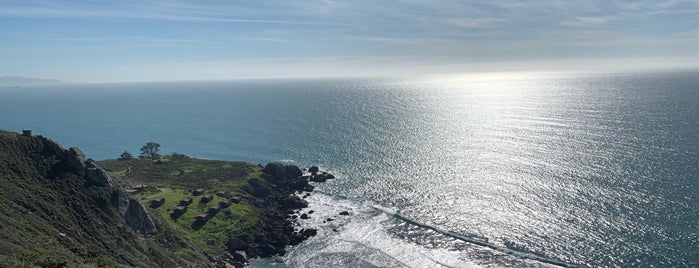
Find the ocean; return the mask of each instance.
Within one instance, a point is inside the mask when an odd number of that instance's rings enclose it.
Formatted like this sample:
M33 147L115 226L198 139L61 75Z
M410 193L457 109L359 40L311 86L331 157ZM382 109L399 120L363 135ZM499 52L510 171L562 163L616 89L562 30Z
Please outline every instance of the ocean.
M597 267L699 267L699 72L655 72L649 73L590 73L506 76L393 79L298 79L66 85L50 87L0 89L0 129L20 132L24 127L67 146L77 146L93 159L117 158L124 149L136 154L146 141L159 142L163 153L177 152L200 158L259 162L278 161L303 167L318 165L338 178L319 185L309 199L314 215L302 224L319 228L319 235L289 250L283 265L269 259L252 262L255 267L517 267L566 266ZM337 217L339 211L350 211L351 217Z

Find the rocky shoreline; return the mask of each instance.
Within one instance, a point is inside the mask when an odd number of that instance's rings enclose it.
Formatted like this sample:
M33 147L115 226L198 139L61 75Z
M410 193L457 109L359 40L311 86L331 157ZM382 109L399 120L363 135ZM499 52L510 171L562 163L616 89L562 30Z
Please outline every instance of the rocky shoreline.
M300 228L297 222L300 218L296 214L300 209L308 207L308 203L304 200L315 187L309 182L323 182L335 178L332 174L321 171L315 166L303 170L296 166L277 163L268 163L262 170L262 178L266 180L268 184L254 178L249 180L247 185L242 188L251 196L247 200L259 210L264 220L263 233L255 236L245 235L230 237L226 243L228 253L218 257L215 261L215 267L242 267L251 259L259 257L263 258L277 255L282 256L286 253L285 247L289 245L296 245L317 234L317 229L307 228ZM277 262L283 262L283 258L278 258Z

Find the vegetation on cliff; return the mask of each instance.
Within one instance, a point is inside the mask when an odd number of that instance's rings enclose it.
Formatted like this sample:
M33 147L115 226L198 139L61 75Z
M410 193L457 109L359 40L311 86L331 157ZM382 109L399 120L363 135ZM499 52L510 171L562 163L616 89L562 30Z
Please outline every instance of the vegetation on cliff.
M107 185L97 184L89 179L74 162L75 155L54 142L39 136L27 137L14 133L0 130L0 267L77 267L90 264L106 267L135 266L148 267L206 266L211 262L189 238L185 233L178 229L169 227L156 217L155 222L159 229L157 234L145 238L127 224L118 204L120 189Z
M0 267L119 267L126 266L149 267L202 267L223 266L227 264L242 265L250 258L284 254L286 245L294 245L315 234L315 230L298 228L289 215L308 204L293 193L313 190L308 180L315 181L313 176L304 174L298 167L272 163L262 166L241 162L194 159L182 154L156 155L140 158L123 157L119 159L96 162L86 158L77 148L65 149L55 142L40 136L27 136L0 130ZM329 174L323 173L314 177L331 178Z

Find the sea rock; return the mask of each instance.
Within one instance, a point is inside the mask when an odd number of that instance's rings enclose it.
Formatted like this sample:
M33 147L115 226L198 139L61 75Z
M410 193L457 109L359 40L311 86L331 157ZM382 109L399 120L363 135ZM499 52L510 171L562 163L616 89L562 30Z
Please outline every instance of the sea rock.
M327 173L325 174L318 174L311 176L310 180L314 182L324 182L328 180L328 179L332 179L335 178L334 175Z
M280 203L282 208L285 209L295 209L304 208L308 206L308 202L304 200L295 195L292 195L280 201Z
M309 218L308 214L304 213L299 217L302 219L308 219Z
M311 237L317 235L317 230L315 229L310 228L308 229L304 229L299 232L299 236L303 238L304 239L310 238Z
M293 165L290 165L285 167L285 176L287 177L296 178L302 175L302 171L298 167Z
M310 173L316 173L320 170L319 169L317 166L313 166L309 168L308 171Z
M339 215L348 216L350 215L348 211L343 211L339 213Z

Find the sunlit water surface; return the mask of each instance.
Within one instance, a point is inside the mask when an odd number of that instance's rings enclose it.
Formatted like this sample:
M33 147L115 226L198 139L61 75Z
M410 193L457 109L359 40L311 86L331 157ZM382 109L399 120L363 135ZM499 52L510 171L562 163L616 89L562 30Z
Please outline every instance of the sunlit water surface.
M78 146L95 159L116 158L125 148L135 153L145 141L158 141L165 152L182 152L196 157L258 162L279 161L302 166L319 165L339 178L317 186L318 191L309 198L314 214L304 225L319 228L319 235L290 250L283 265L267 259L252 263L257 266L436 267L575 265L582 266L699 266L699 73L686 73L588 74L509 79L319 80L290 80L65 86L56 88L0 89L0 128L17 131L26 127L68 146ZM351 217L338 216L339 211L351 211Z

